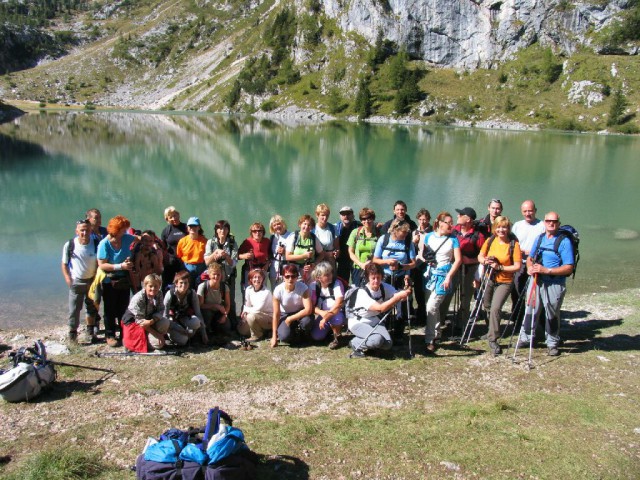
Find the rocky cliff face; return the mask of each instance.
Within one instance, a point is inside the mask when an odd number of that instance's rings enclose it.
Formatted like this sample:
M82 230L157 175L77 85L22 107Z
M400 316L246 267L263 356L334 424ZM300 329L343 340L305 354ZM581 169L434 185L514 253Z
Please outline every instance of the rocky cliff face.
M406 47L411 56L442 66L469 69L492 66L499 62L510 58L515 52L536 42L560 52L572 53L578 45L589 45L588 31L597 31L609 24L617 13L626 6L629 0L614 0L597 4L575 3L559 0L486 0L480 1L460 0L324 0L324 10L328 16L335 19L343 30L357 32L373 43L381 30L384 37Z

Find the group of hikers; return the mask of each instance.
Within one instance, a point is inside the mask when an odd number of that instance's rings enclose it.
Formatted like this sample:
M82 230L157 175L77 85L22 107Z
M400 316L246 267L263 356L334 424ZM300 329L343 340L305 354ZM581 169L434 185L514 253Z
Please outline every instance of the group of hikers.
M500 354L500 323L503 306L511 296L513 322L524 322L517 341L528 346L542 314L548 355L559 355L560 311L565 293L566 277L573 272L575 261L572 241L560 232L560 217L551 210L540 221L533 200L521 203L522 219L514 223L502 213L504 204L498 199L490 200L486 217L479 219L473 207L456 209L457 219L444 210L432 221L429 210L419 208L414 222L407 213L407 205L401 199L394 203L392 219L380 224L373 209L362 207L356 221L353 208L342 206L338 223L329 223L330 209L325 203L317 205L314 216L301 215L293 232L280 215L273 215L268 224L270 236L261 222L250 224L248 237L238 245L227 220L216 221L211 238L205 236L199 217L192 216L185 223L174 206L166 207L164 215L167 225L158 237L152 230L134 230L126 216L114 216L103 228L100 210L91 209L76 224L75 237L64 243L61 268L69 290L69 342L95 343L102 318L106 345L143 353L162 348L169 342L180 347L195 342L224 345L238 335L250 343L270 338L270 345L328 341L329 349L341 348L346 328L352 335L349 345L354 358L388 350L403 339L407 325L424 325L425 354L434 354L446 326L459 336L464 332L470 319L472 299L486 312L488 350L494 355ZM78 335L83 304L86 310L86 328L81 339ZM236 280L240 277L241 309L236 308Z

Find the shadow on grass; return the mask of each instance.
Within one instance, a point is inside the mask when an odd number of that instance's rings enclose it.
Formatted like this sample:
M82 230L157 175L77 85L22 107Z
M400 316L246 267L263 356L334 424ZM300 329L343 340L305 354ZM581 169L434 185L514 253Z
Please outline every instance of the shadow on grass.
M596 349L606 351L619 351L640 350L640 334L632 335L621 333L608 336L602 336L603 331L609 328L619 326L623 324L623 319L604 320L596 319L575 323L571 325L563 325L562 331L562 335L565 341L564 348L570 348L575 352L584 352ZM571 318L569 315L565 316L563 311L563 319L567 319ZM585 317L575 316L572 318L583 318ZM580 315L581 312L574 312L574 314Z
M61 381L57 380L52 384L50 388L43 392L37 401L40 403L53 402L61 400L69 397L75 392L84 392L92 395L96 395L100 393L99 386L101 385L115 374L115 372L111 373L106 373L101 377L99 379L87 381L73 380L63 380Z
M263 480L289 479L304 480L309 479L309 469L308 465L297 457L286 455L272 455L256 454L258 458L256 470L256 478Z

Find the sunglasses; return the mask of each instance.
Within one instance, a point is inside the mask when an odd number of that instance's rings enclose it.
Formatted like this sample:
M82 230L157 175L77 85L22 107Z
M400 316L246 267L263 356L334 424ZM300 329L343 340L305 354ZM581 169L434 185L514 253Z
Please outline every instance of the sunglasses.
M559 221L559 219L545 219L544 222L549 223L558 223Z
M91 222L87 219L83 219L85 220L80 220L76 221L76 225L88 224Z
M363 217L359 219L362 221L373 221L373 217Z
M264 230L251 230L251 233L264 233Z
M287 274L283 276L285 279L297 278L297 276L290 274Z

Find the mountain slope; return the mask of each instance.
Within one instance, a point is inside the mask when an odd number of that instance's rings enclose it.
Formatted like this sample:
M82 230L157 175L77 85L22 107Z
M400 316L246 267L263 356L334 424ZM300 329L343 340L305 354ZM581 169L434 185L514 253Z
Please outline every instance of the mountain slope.
M57 38L64 38L68 53L53 60L51 51L37 66L0 77L0 96L6 99L36 99L51 103L88 103L131 108L253 112L257 110L278 111L288 107L325 111L336 117L353 115L409 117L447 123L456 119L471 122L489 119L574 129L602 129L611 118L612 92L620 92L628 105L617 121L636 126L635 109L639 102L638 42L631 23L638 11L638 0L605 0L591 4L552 0L464 1L438 2L434 0L363 0L357 1L307 0L290 3L273 0L216 2L205 0L127 1L83 4L75 10L56 16L42 29ZM0 62L0 72L11 64Z

